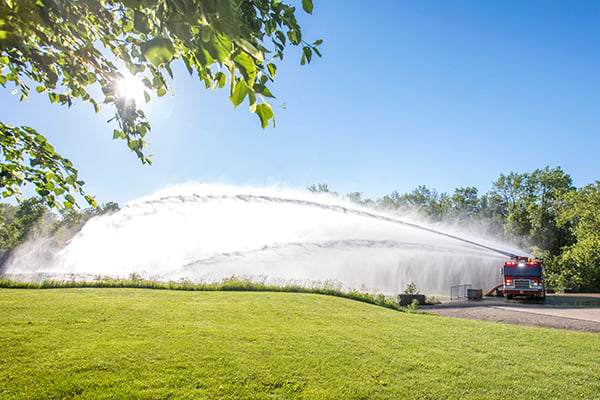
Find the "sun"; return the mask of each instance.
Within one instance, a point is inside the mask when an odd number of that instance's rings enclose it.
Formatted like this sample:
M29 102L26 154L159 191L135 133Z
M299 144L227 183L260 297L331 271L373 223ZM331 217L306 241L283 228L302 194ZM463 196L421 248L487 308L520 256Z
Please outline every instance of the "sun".
M117 82L117 88L119 95L130 99L134 100L137 105L143 104L145 101L144 91L145 87L141 80L127 72L123 74L123 78Z

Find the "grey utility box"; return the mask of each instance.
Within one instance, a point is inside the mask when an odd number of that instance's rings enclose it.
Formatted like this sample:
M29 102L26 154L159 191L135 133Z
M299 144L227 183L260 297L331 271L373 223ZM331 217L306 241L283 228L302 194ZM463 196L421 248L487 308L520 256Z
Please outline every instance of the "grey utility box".
M482 289L467 289L467 298L470 300L481 300L482 298Z
M398 294L398 302L400 306L407 306L412 304L413 300L415 300L416 299L419 303L421 305L425 304L425 295L423 294Z

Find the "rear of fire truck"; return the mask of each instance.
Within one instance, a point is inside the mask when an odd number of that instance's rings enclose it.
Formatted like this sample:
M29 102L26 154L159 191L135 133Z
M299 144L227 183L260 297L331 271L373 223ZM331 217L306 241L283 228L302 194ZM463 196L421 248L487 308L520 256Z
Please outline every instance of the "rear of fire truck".
M543 300L545 298L544 269L542 260L535 259L517 256L511 258L511 260L505 262L503 269L503 287L502 291L507 300L517 296L522 297L535 298Z

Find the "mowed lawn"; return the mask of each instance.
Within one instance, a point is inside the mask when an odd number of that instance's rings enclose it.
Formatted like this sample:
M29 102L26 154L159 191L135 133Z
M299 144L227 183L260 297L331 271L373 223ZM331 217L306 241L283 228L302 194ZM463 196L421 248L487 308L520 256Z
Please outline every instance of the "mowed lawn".
M486 399L537 399L600 398L600 334L525 327L399 312L351 300L315 294L259 292L197 292L139 289L0 289L0 399L393 399Z

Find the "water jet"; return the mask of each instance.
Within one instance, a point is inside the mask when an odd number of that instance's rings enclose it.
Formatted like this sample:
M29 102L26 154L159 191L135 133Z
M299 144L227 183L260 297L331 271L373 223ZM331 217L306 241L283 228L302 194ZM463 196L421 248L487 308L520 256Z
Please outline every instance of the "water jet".
M61 275L66 276L103 276L124 277L136 273L162 280L177 280L183 278L200 281L216 281L233 275L265 279L271 282L292 282L338 281L347 289L365 288L386 293L396 293L413 281L422 292L444 294L452 284L469 282L479 287L491 286L497 281L499 267L506 256L521 252L504 243L496 243L416 222L407 217L401 217L365 208L331 197L286 190L243 188L227 186L189 184L163 190L155 194L127 203L119 212L90 220L65 248L58 251L45 251L32 243L17 252L4 268L7 276Z

